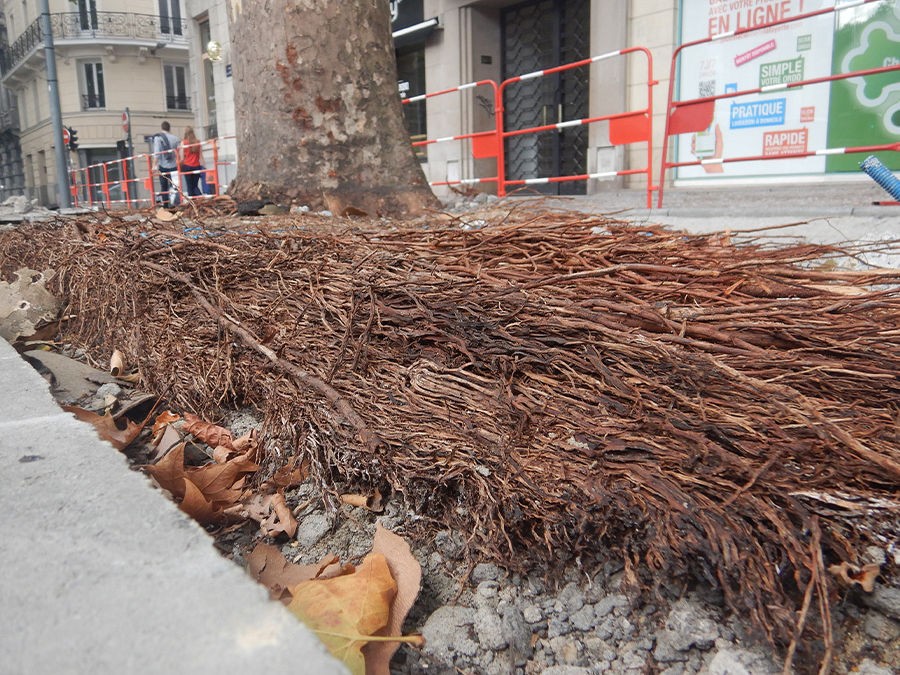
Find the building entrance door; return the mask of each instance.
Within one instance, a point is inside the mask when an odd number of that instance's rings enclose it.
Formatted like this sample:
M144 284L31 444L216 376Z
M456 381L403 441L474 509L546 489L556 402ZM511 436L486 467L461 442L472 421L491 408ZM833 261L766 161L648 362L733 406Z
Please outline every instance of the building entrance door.
M502 10L503 79L583 59L590 56L590 0L529 0ZM506 89L504 104L504 127L509 131L587 117L589 100L589 73L587 68L579 68L554 75L532 79L511 85ZM507 138L505 146L506 174L509 179L536 178L586 174L588 129L581 125L561 130ZM583 180L534 186L548 194L585 194L586 185Z

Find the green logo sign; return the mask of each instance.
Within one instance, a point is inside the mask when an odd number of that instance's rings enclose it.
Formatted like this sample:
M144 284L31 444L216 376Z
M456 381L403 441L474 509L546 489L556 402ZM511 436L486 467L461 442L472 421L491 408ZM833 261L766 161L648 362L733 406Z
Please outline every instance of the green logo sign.
M797 36L797 45L796 47L797 51L807 51L811 49L812 43L812 34L805 34Z
M801 56L794 59L761 64L759 74L759 86L762 87L800 82L804 79L804 60Z

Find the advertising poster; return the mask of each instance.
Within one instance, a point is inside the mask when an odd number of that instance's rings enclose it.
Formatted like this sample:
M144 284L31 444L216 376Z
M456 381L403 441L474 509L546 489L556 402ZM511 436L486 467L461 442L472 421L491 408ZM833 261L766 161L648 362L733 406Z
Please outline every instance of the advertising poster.
M831 98L829 114L828 147L847 147L900 142L900 70L877 75L836 81L831 85ZM833 57L833 73L840 73L900 64L900 2L883 2L843 11L837 15ZM829 155L826 167L828 172L857 171L864 155ZM900 152L887 152L877 154L884 164L894 170L900 169Z
M880 80L869 78L861 87L852 80L842 83L823 83L717 100L712 125L702 132L677 136L678 161L724 157L761 156L771 158L832 147L889 142L898 132L884 125L900 121L900 77L891 72ZM855 70L898 57L897 2L887 0L719 40L683 50L680 62L678 100L790 83L830 75L838 69ZM834 0L683 0L681 17L682 43L791 18L834 5ZM774 161L752 161L679 168L678 179L732 178L822 174L826 171L857 171L861 156L827 157L823 155ZM879 123L882 130L874 134Z

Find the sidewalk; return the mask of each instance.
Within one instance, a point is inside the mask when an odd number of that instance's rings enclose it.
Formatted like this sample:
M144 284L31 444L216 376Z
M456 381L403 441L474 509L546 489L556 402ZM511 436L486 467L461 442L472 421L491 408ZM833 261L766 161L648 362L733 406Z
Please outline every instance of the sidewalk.
M873 182L869 180L784 186L777 185L667 188L662 209L646 209L646 192L642 190L612 190L587 196L542 197L541 206L612 216L638 224L653 223L694 233L702 233L725 230L738 233L743 230L758 230L752 235L771 242L801 239L817 244L835 244L847 242L881 242L900 239L900 206L876 205L872 202L889 202L893 198ZM877 264L900 265L900 258L895 253L876 260ZM512 204L527 197L508 197L504 202Z
M0 652L3 656L0 672L20 675L69 674L159 674L337 673L346 672L325 651L316 638L279 604L269 600L265 589L214 550L211 537L154 488L144 476L128 468L125 457L95 435L93 428L61 410L52 398L45 380L0 338L0 514L0 570Z

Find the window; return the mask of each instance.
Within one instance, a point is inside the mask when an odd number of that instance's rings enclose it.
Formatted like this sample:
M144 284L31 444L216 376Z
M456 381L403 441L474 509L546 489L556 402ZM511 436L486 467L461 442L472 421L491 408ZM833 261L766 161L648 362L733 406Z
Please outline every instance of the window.
M78 5L79 25L82 30L96 30L98 26L97 12L96 7L96 0L78 0Z
M396 50L396 57L398 84L402 98L418 95L425 93L425 55L424 46L420 44L400 50ZM402 106L407 130L413 142L424 140L427 136L426 110L425 101L421 101ZM417 157L421 162L427 161L427 155L426 146L419 146L414 149Z
M206 138L213 138L218 136L217 121L217 111L213 63L209 58L201 59L203 66L202 88L197 97L196 107L201 109L199 114L203 115L202 107L204 100L206 103L206 115L208 123L206 127ZM200 43L202 51L212 39L208 17L199 22Z
M189 110L189 99L187 98L186 85L185 67L180 65L170 65L168 64L164 66L164 77L166 101L166 107L170 110Z
M164 34L178 35L182 35L182 17L180 5L180 0L159 0L160 31Z
M102 63L98 62L87 62L83 64L84 87L82 96L83 100L82 109L105 108L105 94Z

